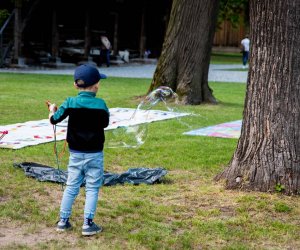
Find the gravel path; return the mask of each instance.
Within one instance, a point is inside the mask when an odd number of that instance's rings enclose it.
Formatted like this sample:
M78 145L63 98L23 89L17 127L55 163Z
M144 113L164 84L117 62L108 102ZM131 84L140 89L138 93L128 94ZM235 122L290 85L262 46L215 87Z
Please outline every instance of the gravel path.
M108 68L104 67L98 67L100 72L105 74L109 77L117 77L140 78L152 78L157 64L133 64L135 65L117 66L112 66ZM246 83L248 71L239 71L243 67L240 65L221 65L211 64L210 67L208 79L209 81L218 82L233 82ZM28 67L26 68L0 68L0 72L26 73L43 74L58 74L73 75L74 67L69 67L53 68L38 68Z

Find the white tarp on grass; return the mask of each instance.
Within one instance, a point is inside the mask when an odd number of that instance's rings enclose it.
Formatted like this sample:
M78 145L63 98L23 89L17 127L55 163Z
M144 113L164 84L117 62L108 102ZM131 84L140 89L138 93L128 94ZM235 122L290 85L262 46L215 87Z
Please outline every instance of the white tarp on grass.
M48 119L42 119L44 120L31 121L9 125L0 126L0 131L9 131L0 141L0 148L19 149L28 146L36 145L49 142L54 141L54 134L53 127L50 123ZM156 110L150 110L146 111L127 108L110 108L110 124L105 130L115 129L119 127L126 126L131 126L139 124L146 123L179 117L189 115L189 113L179 113L166 111ZM67 120L64 120L56 126L56 140L62 140L66 138Z

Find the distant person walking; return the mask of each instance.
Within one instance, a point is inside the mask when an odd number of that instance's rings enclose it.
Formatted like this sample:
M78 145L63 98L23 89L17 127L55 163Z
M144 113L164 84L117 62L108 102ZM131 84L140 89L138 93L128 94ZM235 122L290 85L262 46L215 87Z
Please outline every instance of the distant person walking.
M247 34L244 39L241 40L242 50L242 58L243 68L246 68L247 63L249 59L250 42L249 36Z
M100 66L105 62L108 68L109 66L110 68L110 58L111 48L111 44L107 37L103 35L103 36L100 37L101 42L100 55Z

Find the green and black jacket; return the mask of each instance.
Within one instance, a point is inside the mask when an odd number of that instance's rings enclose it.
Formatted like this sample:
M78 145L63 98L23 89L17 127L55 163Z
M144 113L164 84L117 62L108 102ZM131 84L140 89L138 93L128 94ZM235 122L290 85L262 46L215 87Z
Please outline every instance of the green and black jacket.
M104 130L109 124L109 111L104 100L96 97L96 93L84 91L79 93L77 97L68 97L55 113L50 119L51 124L56 124L68 117L67 142L71 151L76 151L89 153L102 151L103 149L105 139Z

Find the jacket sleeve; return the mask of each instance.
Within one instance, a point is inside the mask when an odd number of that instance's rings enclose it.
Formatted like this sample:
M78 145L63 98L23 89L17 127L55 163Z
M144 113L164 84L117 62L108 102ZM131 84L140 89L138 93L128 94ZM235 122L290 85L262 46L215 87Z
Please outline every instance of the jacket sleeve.
M104 101L105 110L104 108L105 112L103 113L105 113L103 121L103 128L106 128L109 124L110 117L110 113L108 107L107 107L105 102Z

